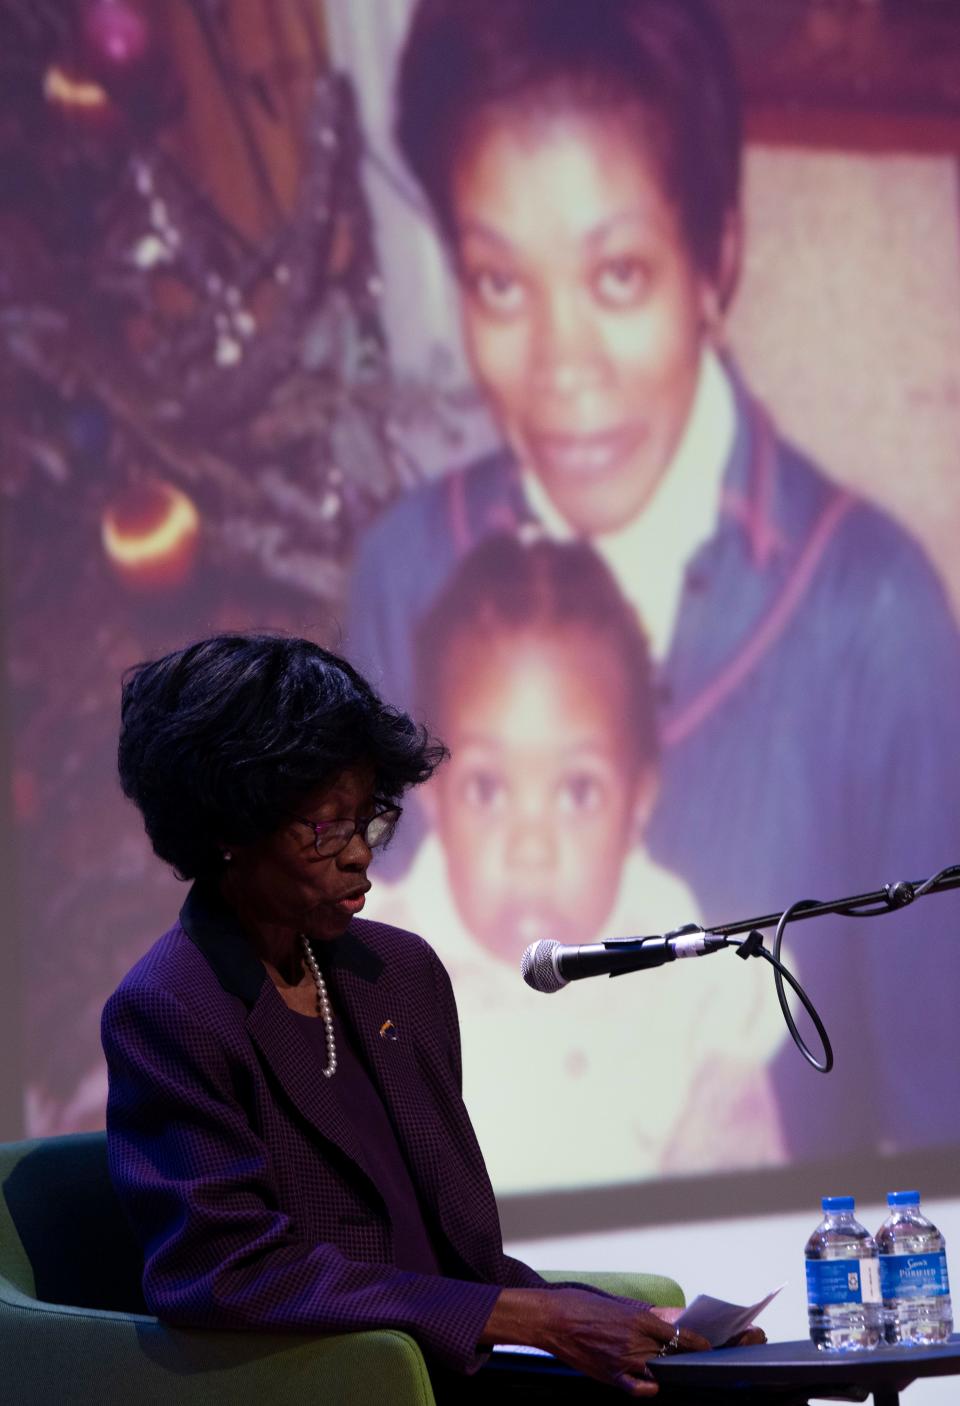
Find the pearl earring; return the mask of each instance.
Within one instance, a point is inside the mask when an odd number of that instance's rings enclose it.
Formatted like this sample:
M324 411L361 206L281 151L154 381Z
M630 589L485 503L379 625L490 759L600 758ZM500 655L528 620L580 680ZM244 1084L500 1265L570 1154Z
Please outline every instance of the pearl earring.
M222 850L222 858L225 863L229 863L233 857L231 850Z

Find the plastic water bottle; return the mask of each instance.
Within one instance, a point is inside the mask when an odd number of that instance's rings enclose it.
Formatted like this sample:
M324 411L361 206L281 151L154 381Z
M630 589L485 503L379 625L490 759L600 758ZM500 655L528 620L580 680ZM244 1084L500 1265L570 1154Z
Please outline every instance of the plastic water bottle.
M890 1212L877 1234L885 1337L890 1344L933 1343L945 1340L952 1332L953 1322L944 1237L920 1211L918 1191L891 1192L887 1198Z
M878 1250L876 1241L854 1217L854 1197L823 1197L824 1218L811 1235L805 1247L808 1314L811 1339L818 1349L829 1351L856 1351L875 1348L881 1341L882 1321Z

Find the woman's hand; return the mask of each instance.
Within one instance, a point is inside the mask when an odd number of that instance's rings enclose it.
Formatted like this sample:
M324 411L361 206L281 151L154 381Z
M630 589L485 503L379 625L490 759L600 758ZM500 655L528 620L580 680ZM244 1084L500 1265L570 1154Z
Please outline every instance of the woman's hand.
M643 1310L627 1300L608 1299L587 1291L570 1289L554 1291L552 1298L563 1301L555 1306L559 1311L549 1330L550 1341L544 1344L549 1351L581 1372L616 1386L635 1397L650 1397L659 1390L646 1371L646 1361L670 1345L672 1351L709 1351L710 1344L698 1334L685 1329L677 1330L673 1321L682 1310Z
M617 1387L635 1398L654 1397L659 1387L647 1374L645 1363L669 1344L676 1343L675 1351L708 1351L709 1343L699 1335L683 1328L679 1334L666 1314L677 1317L682 1310L647 1310L626 1299L610 1298L585 1290L566 1288L549 1291L529 1290L504 1290L485 1328L483 1342L520 1342L543 1348L582 1373Z

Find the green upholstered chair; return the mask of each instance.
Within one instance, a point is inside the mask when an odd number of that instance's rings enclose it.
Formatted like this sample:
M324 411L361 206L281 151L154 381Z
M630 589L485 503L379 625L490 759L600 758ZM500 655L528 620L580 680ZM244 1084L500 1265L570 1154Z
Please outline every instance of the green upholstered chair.
M4 1399L12 1406L110 1406L114 1403L149 1406L288 1406L319 1402L326 1406L365 1406L377 1400L395 1406L435 1406L424 1358L413 1338L394 1330L323 1336L172 1329L147 1312L140 1288L141 1255L115 1196L107 1171L105 1134L97 1132L0 1145L0 1359L4 1364ZM547 1276L576 1278L661 1305L682 1305L684 1296L675 1281L660 1276L576 1273Z

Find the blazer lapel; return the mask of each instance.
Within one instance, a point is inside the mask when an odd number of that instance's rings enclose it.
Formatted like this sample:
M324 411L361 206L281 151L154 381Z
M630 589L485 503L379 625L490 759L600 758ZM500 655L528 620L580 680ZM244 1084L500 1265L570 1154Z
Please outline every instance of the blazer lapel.
M343 1117L330 1083L317 1068L315 1056L253 951L234 915L213 887L199 882L193 886L180 912L181 925L212 967L222 987L242 1000L249 1010L245 1026L291 1103L314 1130L358 1168L382 1202L383 1198L365 1162L361 1148L347 1120Z
M360 1052L372 1073L398 1135L419 1189L428 1193L434 1190L436 1163L423 1146L434 1141L422 1137L422 1113L429 1104L429 1095L423 1085L414 1049L413 1030L408 1006L396 984L385 975L378 976L372 983L350 964L338 962L335 971L336 993L345 1011ZM419 1110L419 1121L410 1117L412 1109ZM415 1130L420 1133L420 1137L410 1137Z
M379 1189L365 1160L362 1148L348 1121L344 1118L330 1080L324 1077L318 1066L315 1054L270 981L265 981L260 994L247 1019L247 1029L291 1102L321 1137L357 1166L382 1200Z
M357 959L361 952L373 956L353 933L342 939L333 974L336 984L336 996L346 1013L360 1051L371 1070L396 1131L423 1208L431 1209L447 1242L460 1259L471 1265L468 1247L472 1240L463 1223L463 1187L450 1187L442 1163L443 1127L425 1122L436 1102L422 1075L416 1052L416 1034L412 1008L405 997L402 983L382 969L372 976Z

